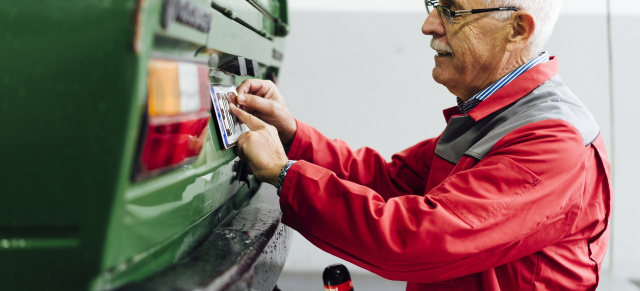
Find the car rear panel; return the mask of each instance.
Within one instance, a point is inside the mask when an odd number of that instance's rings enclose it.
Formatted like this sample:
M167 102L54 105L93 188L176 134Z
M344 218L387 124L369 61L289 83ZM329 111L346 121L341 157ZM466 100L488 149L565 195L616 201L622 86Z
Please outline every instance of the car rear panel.
M110 289L145 278L175 263L206 239L215 227L228 220L250 199L259 185L239 162L232 148L224 151L213 116L209 118L202 148L194 158L152 175L140 176L136 174L148 126L148 77L150 60L157 59L187 63L210 68L210 82L238 85L248 77L272 78L277 75L281 60L286 28L286 5L277 1L229 1L183 0L174 7L195 7L211 17L209 29L165 15L168 1L155 0L125 1L79 1L15 1L6 3L0 13L3 41L0 54L6 58L0 70L0 124L3 182L0 199L0 289L17 290L47 289L56 290L93 290ZM218 69L229 60L238 58L251 64L258 63L257 74L243 76Z

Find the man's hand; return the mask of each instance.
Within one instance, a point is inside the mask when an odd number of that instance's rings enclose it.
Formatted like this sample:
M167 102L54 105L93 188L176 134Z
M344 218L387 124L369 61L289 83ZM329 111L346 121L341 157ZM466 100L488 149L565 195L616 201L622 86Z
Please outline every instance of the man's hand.
M275 127L267 124L258 118L240 109L231 103L230 108L232 112L240 121L245 123L250 130L238 137L236 148L237 154L244 162L248 164L249 168L259 181L266 182L271 184L277 187L278 179L281 168L285 165L288 160L283 147L278 137L278 133Z
M247 112L254 115L261 120L275 127L282 144L286 147L290 146L295 136L297 129L297 125L295 120L288 109L274 82L255 79L250 79L243 82L237 89L239 95L237 98L237 104L241 105Z

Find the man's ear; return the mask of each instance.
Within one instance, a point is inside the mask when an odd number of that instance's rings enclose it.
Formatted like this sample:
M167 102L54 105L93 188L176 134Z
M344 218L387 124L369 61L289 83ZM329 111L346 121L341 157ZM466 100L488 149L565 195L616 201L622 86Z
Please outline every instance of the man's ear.
M535 22L533 16L527 12L522 11L513 13L511 20L511 32L508 36L506 49L510 52L514 52L526 47L530 40L533 35L535 28Z

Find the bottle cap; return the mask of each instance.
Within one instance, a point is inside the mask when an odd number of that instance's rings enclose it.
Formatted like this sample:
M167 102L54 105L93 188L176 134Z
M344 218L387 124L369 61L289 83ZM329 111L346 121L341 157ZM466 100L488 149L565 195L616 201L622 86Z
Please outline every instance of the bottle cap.
M348 269L344 265L340 264L334 264L325 268L323 275L323 282L326 290L353 290L351 279ZM329 288L333 286L340 288Z

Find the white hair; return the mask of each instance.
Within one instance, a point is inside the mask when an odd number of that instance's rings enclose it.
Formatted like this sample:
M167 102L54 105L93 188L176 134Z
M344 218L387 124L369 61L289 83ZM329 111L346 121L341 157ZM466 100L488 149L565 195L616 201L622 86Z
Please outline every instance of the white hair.
M552 32L558 17L561 7L561 0L485 0L487 7L516 7L523 11L530 13L533 17L535 22L535 30L533 35L529 42L530 53L538 53L542 51L544 45L549 38ZM495 18L506 20L513 14L508 11L491 13Z

